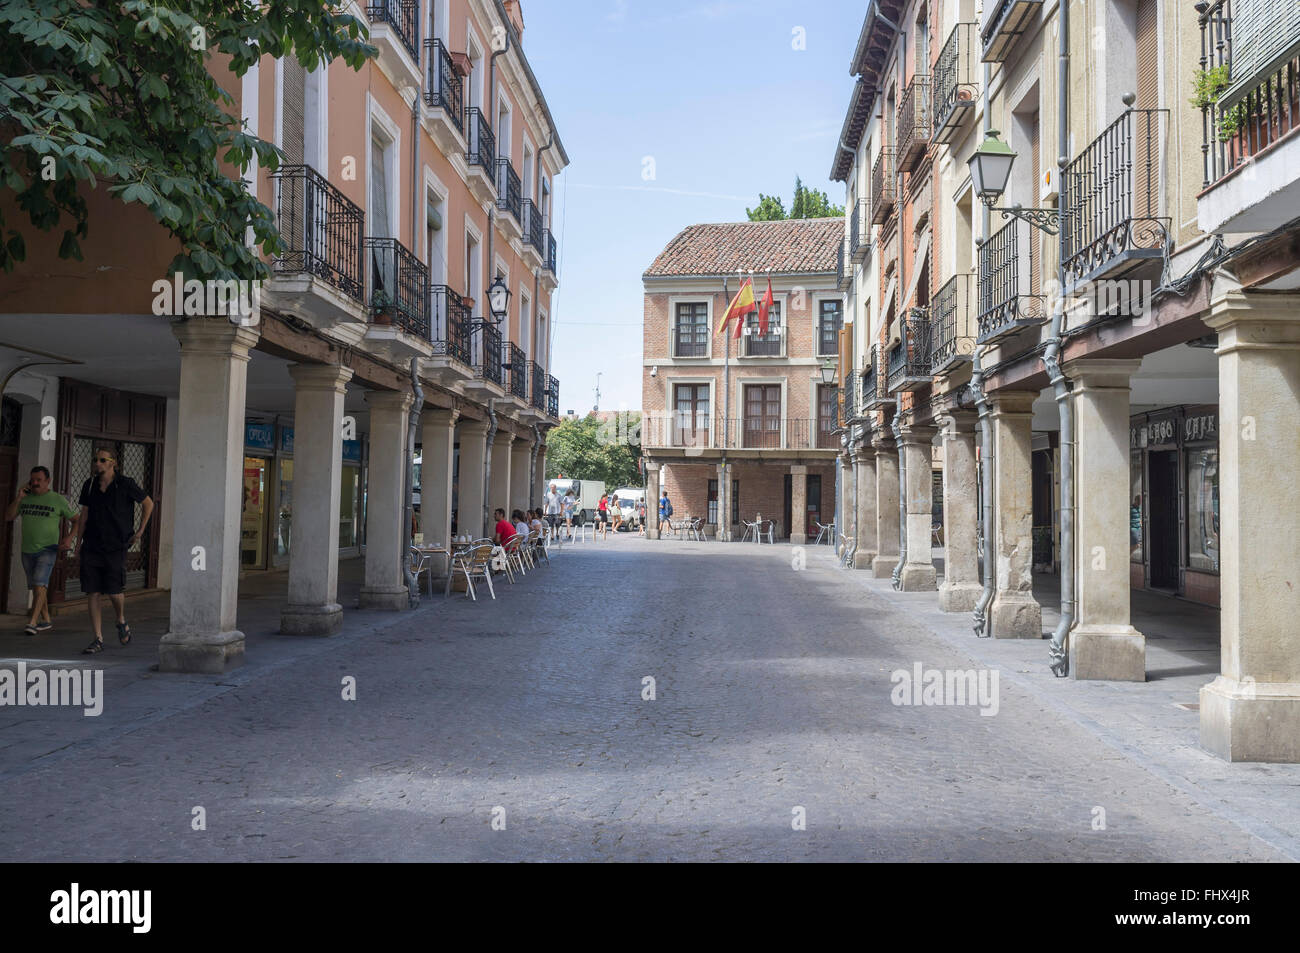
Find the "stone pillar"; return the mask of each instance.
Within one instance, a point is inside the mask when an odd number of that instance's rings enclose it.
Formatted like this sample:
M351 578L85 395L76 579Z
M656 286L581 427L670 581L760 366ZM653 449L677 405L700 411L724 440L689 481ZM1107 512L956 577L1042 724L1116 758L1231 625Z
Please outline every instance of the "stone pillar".
M982 593L977 537L978 533L977 519L980 503L977 480L975 442L976 413L968 411L949 411L944 415L951 420L943 432L944 542L945 578L939 589L939 603L942 610L949 612L966 612L974 609Z
M1296 461L1300 459L1300 406L1300 296L1293 294L1250 295L1233 291L1213 302L1206 324L1218 332L1221 629L1221 675L1200 690L1200 743L1210 752L1229 761L1300 762L1300 579L1300 495L1297 491Z
M992 541L994 545L997 589L991 608L992 633L995 638L1042 639L1041 609L1032 595L1032 492L1031 437L1032 404L1037 395L1033 392L996 392L989 395L994 449L994 523Z
M458 411L440 408L426 408L421 416L422 436L422 449L420 523L425 542L434 545L448 546L451 538L452 495L454 472L455 427Z
M234 325L226 317L194 317L171 326L180 344L180 361L176 467L176 483L167 491L177 494L171 526L173 552L169 628L159 643L159 670L166 672L221 673L244 663L245 635L236 628L240 542L245 401L249 352L259 339L256 331Z
M857 492L856 509L856 524L858 533L857 548L854 559L854 568L870 570L877 551L877 502L876 467L874 449L868 445L852 453L852 458L855 474Z
M511 488L511 453L514 437L510 432L498 429L490 451L492 455L491 470L491 486L488 493L489 519L493 510L499 507L505 509L506 517L512 521Z
M342 421L346 384L352 375L351 369L335 365L290 365L289 372L295 383L293 521L293 544L290 556L287 603L281 614L281 633L291 635L331 635L342 625L342 607L337 601L338 530L341 490L342 448Z
M531 489L529 467L532 450L532 441L516 439L510 455L511 507L525 510L530 508L530 495Z
M399 610L409 607L409 594L403 574L405 502L404 494L405 458L409 410L414 399L410 391L366 391L365 398L370 410L370 465L367 485L365 575L359 601L360 607Z
M646 493L646 537L650 539L659 539L658 518L658 502L660 494L659 465L657 461L647 459L645 465Z
M910 426L903 431L900 452L905 454L906 494L906 557L900 577L900 591L935 591L937 572L933 563L932 529L933 525L932 450L936 430L932 427Z
M731 517L732 507L731 467L725 464L719 463L717 467L718 493L718 523L716 534L718 541L731 541L733 537Z
M808 525L807 496L807 465L792 465L790 468L792 489L790 541L793 545L806 545L808 541L807 529Z
M1064 370L1073 383L1075 437L1074 472L1076 578L1078 582L1076 627L1069 633L1070 675L1077 679L1145 681L1145 639L1130 623L1130 456L1129 449L1130 377L1140 366L1141 360L1083 360L1068 363Z
M845 451L840 458L841 462L839 468L842 476L843 492L841 504L839 511L841 515L842 527L837 527L837 531L856 541L858 536L857 525L857 507L856 503L857 491L856 473L849 452Z
M490 518L490 514L485 518L486 489L484 485L484 472L487 450L488 421L462 418L458 428L459 440L459 467L458 472L456 518L458 535L468 535L472 538L491 536L486 523Z
M877 553L872 562L872 571L875 578L890 578L899 560L899 487L898 459L892 437L879 432L872 442L876 452L876 543Z
M532 494L533 507L543 506L550 481L546 479L546 444L540 444L537 449Z

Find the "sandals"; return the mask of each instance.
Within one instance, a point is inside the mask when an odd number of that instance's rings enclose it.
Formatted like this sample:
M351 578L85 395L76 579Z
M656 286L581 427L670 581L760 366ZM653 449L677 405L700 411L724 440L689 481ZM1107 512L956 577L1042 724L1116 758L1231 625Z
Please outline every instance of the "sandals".
M124 646L129 644L131 640L131 635L129 625L125 622L116 623L116 626L119 643Z
M104 645L102 639L97 638L90 643L90 645L85 648L82 653L89 655L96 654L104 650Z

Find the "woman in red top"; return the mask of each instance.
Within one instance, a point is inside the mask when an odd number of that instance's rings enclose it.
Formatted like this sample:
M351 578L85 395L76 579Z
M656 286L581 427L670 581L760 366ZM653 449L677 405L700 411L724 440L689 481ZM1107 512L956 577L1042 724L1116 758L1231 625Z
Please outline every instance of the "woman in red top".
M608 496L603 493L598 504L597 515L597 529L601 534L602 538L606 538L609 519L608 506Z

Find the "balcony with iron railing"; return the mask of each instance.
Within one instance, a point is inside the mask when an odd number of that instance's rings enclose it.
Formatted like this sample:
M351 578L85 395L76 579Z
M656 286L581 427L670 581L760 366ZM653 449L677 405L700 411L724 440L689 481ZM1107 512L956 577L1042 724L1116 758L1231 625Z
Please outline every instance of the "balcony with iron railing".
M444 43L439 38L429 38L424 45L428 53L427 76L424 97L426 105L431 109L440 110L446 122L463 136L464 129L463 81L455 68L453 60Z
M1166 110L1127 109L1062 170L1062 222L1064 263L1067 293L1083 282L1097 278L1126 276L1132 278L1157 276L1169 239L1169 218L1160 216L1163 157L1160 151L1160 130Z
M535 408L544 411L546 407L546 388L547 374L544 366L535 361L528 361L528 371L530 378L530 405Z
M371 41L380 48L381 57L385 51L383 41L389 29L418 67L420 46L419 37L419 0L367 0L366 13L371 25Z
M931 131L930 90L930 77L926 75L914 75L904 92L898 108L897 143L898 170L909 173L925 154L928 147Z
M474 368L475 376L483 380L500 386L503 382L502 332L493 324L481 324L473 331L475 360Z
M1033 226L1018 217L1013 219L979 247L978 317L979 330L976 343L981 345L993 343L1029 327L1036 327L1046 322L1045 301L1038 288L1036 279L1037 239Z
M793 418L783 417L746 417L717 421L715 425L715 439L719 448L730 450L820 450L837 451L841 448L838 436L833 433L838 428L835 418ZM830 435L824 441L823 433Z
M886 384L887 380L879 345L872 345L868 360L860 373L861 393L859 404L862 414L892 402Z
M323 176L307 165L280 166L273 174L276 226L286 247L272 262L273 288L279 295L280 279L319 279L359 304L366 304L363 251L364 212Z
M517 236L521 227L521 180L507 157L501 156L496 159L496 179L497 199L496 206L498 210L507 214L498 216L498 220L508 224L512 219L514 224L512 230Z
M882 224L888 219L894 207L896 199L896 186L894 170L894 153L892 148L886 148L881 150L873 166L872 173L871 209L871 221L875 224Z
M975 336L973 326L972 274L965 273L954 276L940 288L931 301L930 310L933 341L931 352L931 373L936 376L963 361L970 360L974 349Z
M888 376L887 387L890 393L909 392L917 390L931 382L931 357L932 335L930 330L928 309L924 307L913 307L904 312L900 327L900 342L891 347L888 356Z
M471 309L459 294L446 285L433 285L430 292L433 354L449 356L467 366L472 366L473 338L471 331L472 314Z
M948 144L955 138L968 117L973 115L978 96L979 79L976 70L979 54L977 42L977 24L973 22L956 23L940 52L934 66L932 91L933 132L932 141L938 144Z
M465 109L465 123L467 130L467 147L466 158L471 170L478 168L491 177L495 186L495 137L487 118L480 108L472 106Z
M545 229L545 268L553 277L557 272L556 266L557 250L557 244L554 236L550 229Z
M1206 232L1254 232L1272 229L1294 218L1300 202L1300 68L1300 6L1292 0L1216 0L1197 4L1201 34L1201 52L1195 102L1202 114L1203 193L1198 197L1199 227ZM1249 166L1251 175L1241 173Z
M857 200L850 208L850 250L852 261L859 263L867 259L871 248L872 226L869 209L869 200L864 197Z
M544 229L539 209L531 199L526 198L521 201L521 221L523 248L526 256L533 256L532 264L537 267L541 267L543 263L544 247Z
M711 448L713 444L712 420L708 412L694 413L687 411L669 411L665 412L641 414L641 445L642 449L659 448L698 450Z
M515 342L510 342L507 346L507 362L509 366L508 389L510 395L527 404L528 384L528 370L525 352Z
M558 379L553 376L547 375L546 404L546 412L549 417L558 419L559 415L559 384Z
M982 61L993 63L1002 63L1010 57L1012 49L1020 39L1038 25L1043 4L1042 0L985 0L980 26L983 50Z
M417 339L423 344L431 339L427 267L395 238L366 237L363 242L369 272L369 299L370 323L375 329L391 328ZM378 333L376 340L392 340L388 334Z
M838 392L839 426L843 428L860 415L860 373L856 370L850 370L844 377L843 383Z

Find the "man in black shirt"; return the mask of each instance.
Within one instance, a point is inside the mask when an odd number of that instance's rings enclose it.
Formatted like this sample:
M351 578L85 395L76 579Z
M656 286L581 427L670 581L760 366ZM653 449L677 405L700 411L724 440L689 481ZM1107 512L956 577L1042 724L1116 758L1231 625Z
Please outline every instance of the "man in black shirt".
M127 550L141 538L153 511L154 503L131 477L115 474L117 460L114 451L100 447L93 454L93 476L82 485L79 501L81 508L73 533L79 540L81 590L88 595L88 607L95 638L82 654L94 654L103 650L101 626L101 595L108 596L116 612L116 626L120 644L127 645L132 638L124 614L125 562ZM142 518L139 530L134 528L134 505L141 503Z

